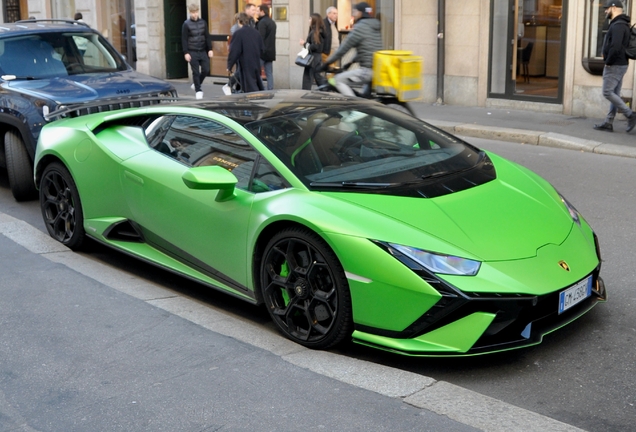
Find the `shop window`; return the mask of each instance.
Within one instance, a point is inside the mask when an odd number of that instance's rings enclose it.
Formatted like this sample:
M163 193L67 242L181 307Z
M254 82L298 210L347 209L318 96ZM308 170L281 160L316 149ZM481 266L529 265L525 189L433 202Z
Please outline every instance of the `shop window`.
M496 97L560 103L562 95L562 77L563 69L561 61L565 53L565 38L567 26L565 21L567 2L560 0L492 0L490 74L490 97Z

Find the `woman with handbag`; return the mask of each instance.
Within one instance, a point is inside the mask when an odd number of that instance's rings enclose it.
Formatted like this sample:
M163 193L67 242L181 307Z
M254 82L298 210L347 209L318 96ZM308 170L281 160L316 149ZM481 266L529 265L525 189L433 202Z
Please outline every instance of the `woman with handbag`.
M309 33L306 40L300 40L300 45L304 46L312 57L312 59L308 66L304 67L302 83L302 89L307 90L311 90L313 78L318 86L326 85L326 79L321 72L317 72L317 67L321 62L321 54L323 50L323 46L326 36L326 31L323 20L320 14L316 13L312 13L310 17L310 24Z

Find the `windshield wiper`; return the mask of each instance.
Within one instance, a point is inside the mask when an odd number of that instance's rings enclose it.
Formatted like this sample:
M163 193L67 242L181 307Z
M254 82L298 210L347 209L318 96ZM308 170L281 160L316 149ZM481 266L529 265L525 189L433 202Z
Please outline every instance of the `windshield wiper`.
M356 188L365 189L386 188L400 184L398 183L386 183L364 182L357 182L344 181L340 182L314 182L310 183L310 186L315 187L342 188Z

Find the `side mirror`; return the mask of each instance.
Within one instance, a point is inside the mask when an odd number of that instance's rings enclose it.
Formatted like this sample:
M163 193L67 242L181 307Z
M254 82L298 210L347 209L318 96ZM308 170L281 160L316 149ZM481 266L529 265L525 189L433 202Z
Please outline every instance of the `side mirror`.
M238 181L235 175L220 166L202 166L188 169L182 176L183 181L188 188L198 190L219 190L215 200L219 202L225 201L231 199L234 195L235 186Z

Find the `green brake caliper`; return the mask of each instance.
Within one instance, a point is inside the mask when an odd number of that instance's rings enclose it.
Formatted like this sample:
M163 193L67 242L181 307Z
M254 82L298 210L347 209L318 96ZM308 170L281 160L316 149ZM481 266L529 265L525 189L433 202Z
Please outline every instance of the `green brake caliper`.
M285 278L290 274L289 269L287 261L285 261L281 266L280 272L280 276ZM287 306L288 305L290 300L289 295L287 291L284 287L281 287L281 293L285 306Z

